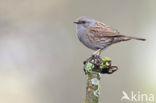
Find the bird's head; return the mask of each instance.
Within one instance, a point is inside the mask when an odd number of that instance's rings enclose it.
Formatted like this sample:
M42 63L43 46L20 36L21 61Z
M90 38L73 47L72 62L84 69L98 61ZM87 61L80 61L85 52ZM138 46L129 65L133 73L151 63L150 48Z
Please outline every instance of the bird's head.
M78 25L76 26L79 28L88 28L94 25L95 21L96 20L90 19L88 18L83 16L83 17L78 18L74 23Z

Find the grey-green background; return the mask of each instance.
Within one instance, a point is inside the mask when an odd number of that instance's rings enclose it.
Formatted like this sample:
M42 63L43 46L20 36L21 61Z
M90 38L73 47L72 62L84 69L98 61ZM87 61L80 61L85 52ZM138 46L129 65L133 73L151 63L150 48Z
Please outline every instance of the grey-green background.
M100 103L123 103L128 101L120 101L123 90L129 93L133 90L136 94L139 90L142 93L152 94L156 95L156 9L156 0L0 0L0 103L83 103L85 98L86 78L83 71L83 61L90 56L93 51L82 45L77 38L75 28L74 20L81 16L85 16L96 19L116 28L123 34L134 36L143 37L148 40L145 42L132 40L132 41L117 44L110 47L102 53L103 57L107 56L112 59L114 65L118 65L119 69L118 71L111 75L102 75ZM146 103L145 101L141 103Z

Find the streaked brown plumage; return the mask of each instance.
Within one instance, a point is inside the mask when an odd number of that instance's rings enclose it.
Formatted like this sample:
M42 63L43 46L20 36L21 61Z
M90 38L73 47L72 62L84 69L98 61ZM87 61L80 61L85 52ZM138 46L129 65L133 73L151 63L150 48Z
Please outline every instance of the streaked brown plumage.
M100 22L93 19L90 19L85 17L81 17L75 22L73 22L77 24L77 34L80 41L86 46L91 49L95 50L97 51L93 53L95 54L99 53L100 54L102 50L103 50L107 47L113 44L121 41L125 41L133 39L145 41L145 39L143 38L133 37L119 34L121 33L117 31L117 30L110 26L105 25L105 24Z

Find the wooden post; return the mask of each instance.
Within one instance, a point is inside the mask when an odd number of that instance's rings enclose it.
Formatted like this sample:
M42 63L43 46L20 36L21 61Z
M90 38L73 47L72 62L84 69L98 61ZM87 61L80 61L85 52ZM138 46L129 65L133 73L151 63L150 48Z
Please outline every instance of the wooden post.
M117 70L119 68L116 66L111 66L111 59L107 57L105 58L104 59L94 55L95 56L90 57L87 61L84 62L84 69L86 76L87 80L86 95L85 103L99 103L100 89L100 82L101 74L111 74Z

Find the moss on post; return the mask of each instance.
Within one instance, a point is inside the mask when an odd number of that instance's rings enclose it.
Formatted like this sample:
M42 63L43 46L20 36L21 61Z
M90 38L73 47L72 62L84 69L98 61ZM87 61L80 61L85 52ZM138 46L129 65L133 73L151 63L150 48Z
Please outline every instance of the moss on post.
M97 56L93 56L91 57L86 61L85 61L84 65L84 69L87 79L86 95L85 103L99 103L100 89L100 82L101 74L108 73L106 74L110 74L114 72L118 69L116 66L111 66L111 59L107 57L105 58L104 59Z
M100 87L100 73L96 72L89 72L87 75L87 83L86 94L86 98L85 103L98 103L99 99Z

